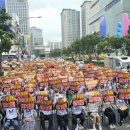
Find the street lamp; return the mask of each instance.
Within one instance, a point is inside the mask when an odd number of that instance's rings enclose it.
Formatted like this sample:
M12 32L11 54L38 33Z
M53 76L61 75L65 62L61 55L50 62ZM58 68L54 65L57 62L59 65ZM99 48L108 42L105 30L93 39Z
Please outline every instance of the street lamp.
M18 61L20 57L19 58L20 54L19 56L19 48L20 50L19 46L19 42L18 44L19 40L19 25L23 23L23 22L29 20L27 19L38 18L43 18L40 16L36 17L29 17L22 19L18 22L17 20L16 23L16 39L18 47Z
M39 16L35 17L28 17L20 20L19 23L16 24L19 26L18 24L22 24L21 23L28 20L29 19L38 18L42 18L42 16Z

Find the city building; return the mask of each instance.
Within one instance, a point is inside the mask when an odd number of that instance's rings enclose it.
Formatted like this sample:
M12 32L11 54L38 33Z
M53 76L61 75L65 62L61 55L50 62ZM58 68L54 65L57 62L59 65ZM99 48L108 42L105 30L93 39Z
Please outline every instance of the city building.
M100 21L100 17L104 14L102 13L100 13L99 1L101 0L93 0L90 4L90 16L88 20L89 26L89 33L99 32L99 28L100 26L99 25Z
M50 51L50 49L49 45L46 45L45 48L45 57L49 57Z
M127 13L130 17L130 0L93 0L93 1L90 5L90 18L88 19L89 23L89 28L90 33L97 32L101 31L100 30L100 18L104 16L106 20L106 35L115 35L116 37L117 28L117 24L118 22L122 22L122 15L123 13Z
M61 22L62 38L62 47L66 47L73 43L75 40L80 38L80 11L79 11L72 9L63 9L61 13Z
M62 47L61 46L61 42L48 42L48 46L50 49L50 51L56 49L61 49Z
M17 24L19 25L20 29L23 34L29 34L29 18L28 20L29 16L29 11L28 0L6 0L6 8L7 12L11 15L12 13L16 13L19 18L19 22Z
M43 35L42 37L43 33L42 35L42 29L39 29L35 27L31 27L30 31L31 41L31 53L34 54L35 53L37 55L44 53L45 48L43 42Z
M0 0L0 10L2 8L6 8L6 0Z
M90 16L90 3L93 1L91 0L86 0L86 2L85 0L81 6L81 19L82 27L81 25L82 29L82 37L83 37L89 34L89 25L88 20Z

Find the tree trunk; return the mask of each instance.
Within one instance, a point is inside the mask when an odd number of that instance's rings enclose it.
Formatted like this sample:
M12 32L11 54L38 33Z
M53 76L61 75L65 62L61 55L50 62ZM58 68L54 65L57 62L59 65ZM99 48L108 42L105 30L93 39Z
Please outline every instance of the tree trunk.
M128 48L128 56L130 56L130 48Z

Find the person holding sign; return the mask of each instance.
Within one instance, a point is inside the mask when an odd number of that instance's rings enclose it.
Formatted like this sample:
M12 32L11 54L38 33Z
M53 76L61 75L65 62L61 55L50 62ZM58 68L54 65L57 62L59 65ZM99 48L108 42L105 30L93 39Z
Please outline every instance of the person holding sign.
M62 93L58 94L56 93L56 96L54 100L55 102L56 111L57 115L58 126L58 130L62 129L63 128L66 130L68 130L68 119L67 104L67 100L64 94ZM57 92L59 91L55 91Z
M78 125L77 119L79 118L80 119L80 123L79 124L81 125L80 128L84 129L83 126L85 119L85 118L82 111L82 106L86 105L85 104L84 98L83 94L74 94L73 97L71 104L72 108L72 120L73 124L77 127L80 127L75 125L77 124Z
M99 126L99 130L103 130L102 129L99 113L98 115L99 110L98 103L96 102L94 103L88 103L88 112L89 110L88 114L92 119L93 125L93 129L96 130L95 124L97 123Z
M9 130L10 126L14 126L14 130L20 130L20 126L18 118L18 111L16 107L12 108L7 108L5 109L6 113L6 116L5 121L3 126L4 128L4 130Z
M126 118L128 115L128 107L123 99L119 99L119 95L117 94L116 106L117 106L119 114L120 114L120 126L121 126L123 122Z
M48 98L46 97L44 97L43 104L41 104L39 108L40 108L41 112L40 113L40 117L42 128L44 130L45 130L45 121L48 120L49 122L49 129L47 130L53 130L52 126L53 128L53 104L52 100L48 100Z
M2 103L2 104L5 109L6 114L5 119L5 121L3 125L4 129L5 130L9 130L10 126L14 126L14 130L19 130L20 128L20 126L18 116L18 109L16 107L16 100L14 96L12 95L7 95L9 96L4 96Z
M109 125L110 129L115 129L116 127L115 123L116 125L116 117L114 112L112 106L111 102L105 102L103 103L103 107L104 115L108 118L109 122Z
M21 126L21 130L29 130L27 129L31 128L31 130L35 130L35 124L34 113L34 109L24 109L23 112L24 119L23 120L24 123L22 127Z

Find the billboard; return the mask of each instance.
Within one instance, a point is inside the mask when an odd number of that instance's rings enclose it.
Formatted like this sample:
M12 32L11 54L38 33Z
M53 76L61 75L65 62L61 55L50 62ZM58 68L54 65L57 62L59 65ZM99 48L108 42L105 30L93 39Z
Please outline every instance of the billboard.
M102 16L100 19L100 35L101 37L105 37L106 35L106 20L105 16Z

